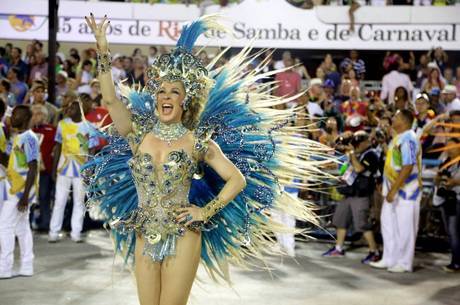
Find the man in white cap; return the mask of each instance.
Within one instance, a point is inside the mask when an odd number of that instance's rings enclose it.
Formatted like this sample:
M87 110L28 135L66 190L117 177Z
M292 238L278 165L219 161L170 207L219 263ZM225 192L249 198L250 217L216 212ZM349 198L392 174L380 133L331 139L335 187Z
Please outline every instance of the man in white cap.
M61 70L57 73L56 78L56 88L57 104L60 106L62 103L62 99L65 94L69 91L69 87L67 83L68 77L68 75L66 71Z
M126 78L126 72L123 68L122 56L118 53L114 55L112 61L112 75L114 83L117 83Z
M456 97L457 95L457 90L455 86L453 85L446 85L442 91L442 100L445 106L445 111L450 112L454 110L460 110L460 99Z
M317 116L322 117L324 114L324 110L322 109L320 104L321 104L323 96L323 90L322 86L323 82L320 78L315 78L310 81L310 87L308 91L308 97L309 97L307 105L307 109L310 116Z

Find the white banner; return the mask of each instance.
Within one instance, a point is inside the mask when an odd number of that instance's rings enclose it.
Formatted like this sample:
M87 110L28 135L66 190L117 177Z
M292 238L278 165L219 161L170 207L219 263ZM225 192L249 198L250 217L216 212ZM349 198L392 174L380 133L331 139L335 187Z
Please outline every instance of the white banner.
M352 34L347 23L348 7L320 7L316 9L306 10L294 7L283 0L246 0L222 9L218 6L207 7L206 13L219 12L223 17L223 23L228 27L229 32L214 31L209 33L198 42L202 45L243 47L251 41L255 47L312 49L347 49L420 50L440 46L447 50L460 50L460 7L456 6L446 8L430 7L361 7L356 13L356 31ZM98 16L109 15L111 22L108 31L108 42L126 44L173 45L179 36L181 27L184 23L199 17L200 9L196 6L99 2L60 1L58 40L68 42L94 42L83 17L91 12ZM23 0L19 1L0 1L0 39L34 39L47 40L48 30L47 1L35 0Z

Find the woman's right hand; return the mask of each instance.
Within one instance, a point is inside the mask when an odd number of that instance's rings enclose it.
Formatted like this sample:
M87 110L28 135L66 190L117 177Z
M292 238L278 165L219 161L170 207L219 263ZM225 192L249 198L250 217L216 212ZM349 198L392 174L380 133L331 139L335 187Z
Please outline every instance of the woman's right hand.
M97 47L99 51L104 53L108 51L108 44L106 36L106 32L107 28L110 23L111 22L107 20L107 15L105 15L101 22L98 25L96 22L93 14L91 13L90 12L90 17L85 16L85 19L89 27L92 31L95 37L97 45Z

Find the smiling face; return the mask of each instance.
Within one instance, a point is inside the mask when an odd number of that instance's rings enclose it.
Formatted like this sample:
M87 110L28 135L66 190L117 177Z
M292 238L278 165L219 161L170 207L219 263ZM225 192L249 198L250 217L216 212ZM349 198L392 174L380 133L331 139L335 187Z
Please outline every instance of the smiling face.
M179 81L171 82L164 81L158 91L157 96L157 104L156 106L159 114L159 118L161 122L166 123L177 123L181 122L182 116L184 111L182 105L185 98L185 89L182 82Z
M429 109L429 103L426 99L422 98L418 98L415 102L415 106L416 106L417 113L421 114L425 114Z

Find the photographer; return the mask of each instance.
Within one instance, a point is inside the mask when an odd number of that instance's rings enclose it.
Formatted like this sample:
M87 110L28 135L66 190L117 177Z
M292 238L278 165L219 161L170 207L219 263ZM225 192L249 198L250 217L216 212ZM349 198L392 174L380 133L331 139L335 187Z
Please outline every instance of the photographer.
M355 232L363 232L365 238L369 246L369 254L361 262L365 264L372 262L378 261L380 257L369 220L370 198L375 189L375 177L378 172L378 156L372 147L369 135L363 131L354 132L350 145L346 145L346 152L349 161L349 165L342 178L347 185L338 190L345 196L345 199L337 205L333 218L333 223L337 229L337 240L335 246L322 255L326 257L341 257L345 255L343 247L345 240L347 230L352 219ZM342 139L341 145L344 144Z
M442 169L436 178L436 186L435 195L433 199L433 205L440 207L446 232L448 233L452 254L451 263L448 265L443 267L443 270L447 272L460 272L460 194L460 161L452 162L460 157L460 138L452 138L447 141L447 146L453 146L447 152L448 157L440 168ZM443 169L446 164L448 167Z

